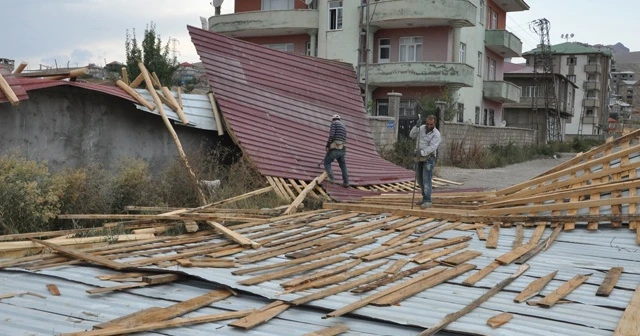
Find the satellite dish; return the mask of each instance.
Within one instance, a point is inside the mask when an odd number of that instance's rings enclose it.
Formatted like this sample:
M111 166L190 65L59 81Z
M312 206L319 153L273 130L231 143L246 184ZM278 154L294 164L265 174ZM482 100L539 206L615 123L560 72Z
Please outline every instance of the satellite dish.
M207 30L208 30L209 26L208 28L208 20L204 17L200 17L201 25L202 25L202 29Z
M220 7L222 4L224 0L212 0L211 4L215 7Z
M573 32L570 36L572 39L574 36Z
M561 38L564 38L565 36L565 34L561 34Z
M308 6L314 1L312 0L304 0L305 4Z

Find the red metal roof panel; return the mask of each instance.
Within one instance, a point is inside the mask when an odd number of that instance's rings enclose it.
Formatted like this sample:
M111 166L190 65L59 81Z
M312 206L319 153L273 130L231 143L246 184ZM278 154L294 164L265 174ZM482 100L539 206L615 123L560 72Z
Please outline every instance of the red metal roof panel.
M205 67L210 84L215 94L228 127L235 135L238 142L263 175L306 180L311 180L323 172L322 166L318 166L325 154L325 147L332 115L339 114L347 127L348 135L347 165L351 185L362 185L401 182L413 180L413 172L397 166L381 158L376 150L353 66L349 64L278 51L190 26L188 26L192 41ZM334 162L334 174L337 181L341 181L340 170Z
M20 79L14 76L10 75L3 75L4 78L12 89L20 101L25 100L29 98L25 89L21 84ZM9 101L5 94L0 89L0 103L4 103Z

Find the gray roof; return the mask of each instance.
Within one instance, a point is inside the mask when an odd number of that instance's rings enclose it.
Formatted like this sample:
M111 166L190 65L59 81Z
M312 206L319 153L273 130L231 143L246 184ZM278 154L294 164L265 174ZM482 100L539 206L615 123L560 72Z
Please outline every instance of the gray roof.
M191 94L182 94L183 110L187 119L190 122L186 126L207 130L217 130L212 107L207 95ZM176 112L166 105L163 104L164 111L169 119L176 121L178 125L183 125ZM145 89L135 89L135 91L148 101L154 103L150 93ZM151 111L142 105L134 104L137 108L143 111L159 115L160 114L157 108L153 111ZM177 96L174 92L174 97L177 101Z
M529 261L530 269L509 286L476 309L449 325L447 331L486 335L610 335L616 327L640 279L640 257L635 233L625 228L613 229L601 225L599 232L587 231L584 226L578 225L574 231L562 232L549 250L536 256ZM415 331L433 326L447 314L459 310L515 271L519 265L510 265L500 267L470 288L461 284L472 272L467 273L445 283L426 290L391 307L365 306L348 315L351 319L344 323L369 323L368 318L383 321L388 330L377 333L389 335L414 335ZM83 306L73 310L72 319L88 319L83 312L95 308L98 315L105 313L104 320L123 315L159 303L146 301L156 290L158 298L171 299L174 291L162 286L153 288L130 290L141 296L126 297L116 293L95 297L103 299L97 301L82 292L87 287L82 287L71 301ZM291 278L269 281L250 286L239 285L238 281L255 275L233 276L230 269L176 267L167 268L182 272L270 300L291 300L319 290L311 290L283 295L279 284ZM532 281L558 269L557 277L541 292L546 295L577 274L592 274L588 281L566 297L571 303L556 305L550 309L514 303L513 298ZM482 252L482 256L470 261L482 269L499 256L510 251L515 235L515 228L501 228L498 249L485 249L485 242L478 239L474 232L450 230L435 236L432 240L464 236L473 236L468 249ZM320 319L326 312L343 307L361 298L364 294L346 292L308 303L305 309L320 308L303 321L304 330L311 330L323 323L335 323L343 319ZM103 287L113 286L118 283L95 280L95 269L76 266L63 266L41 270L36 273L64 278L74 282ZM625 270L610 297L596 297L595 293L608 270L615 266L622 266ZM0 282L0 292L23 290L44 292L42 281L39 288L28 287L29 275ZM486 326L487 319L501 312L514 313L514 319L497 330ZM249 266L264 265L289 260L281 255ZM2 304L23 300L38 299L25 296L0 301ZM356 253L380 246L380 242L351 251ZM287 322L272 322L280 328L294 327ZM21 326L27 332L36 326L26 321ZM533 228L526 228L525 241L533 235ZM296 316L296 307L280 317ZM198 295L191 293L173 299L182 300ZM242 335L259 335L259 329L254 329ZM160 256L164 254L150 251L148 255ZM402 256L395 255L386 259L395 260ZM363 277L382 270L378 269L367 273ZM260 327L270 328L271 321ZM415 326L408 333L406 325ZM76 325L81 328L88 327L85 323ZM551 233L547 227L544 237ZM375 329L366 331L376 335ZM120 261L135 260L129 257ZM182 333L176 328L175 335ZM216 238L208 242L221 241ZM629 210L623 207L622 213ZM212 329L210 325L203 330ZM62 292L70 289L63 287Z

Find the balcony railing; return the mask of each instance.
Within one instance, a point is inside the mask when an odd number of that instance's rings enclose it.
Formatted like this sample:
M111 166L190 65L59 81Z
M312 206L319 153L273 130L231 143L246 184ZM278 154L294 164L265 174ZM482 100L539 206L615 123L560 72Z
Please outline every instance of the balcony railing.
M462 63L436 62L401 62L397 63L386 63L372 64L368 66L368 76L369 84L375 86L433 86L450 85L462 87L472 87L473 85L475 76L473 67Z
M484 81L483 86L483 92L484 98L495 101L503 103L515 103L520 101L521 95L521 88L518 86L512 83L504 81Z
M523 11L529 10L529 7L524 0L502 0L500 1L496 1L495 4L499 7L506 12Z
M599 81L593 80L589 80L584 82L584 89L587 90L596 90L600 91L601 89L601 82Z
M505 30L486 30L485 35L485 44L486 48L495 52L499 54L504 57L517 57L521 56L522 52L522 41L518 37L511 33Z
M319 26L319 14L318 10L280 10L243 12L209 17L209 30L215 32L235 37L272 36L302 34L307 33L311 30L317 30Z
M585 72L588 73L601 73L602 71L601 65L599 64L586 64L585 67Z
M600 103L598 98L594 97L588 97L583 99L583 106L588 108L593 107L600 107Z
M470 0L432 0L428 1L420 0L382 0L374 2L375 6L370 22L373 25L383 29L392 28L404 28L434 26L445 26L470 27L475 26L477 18L477 8Z

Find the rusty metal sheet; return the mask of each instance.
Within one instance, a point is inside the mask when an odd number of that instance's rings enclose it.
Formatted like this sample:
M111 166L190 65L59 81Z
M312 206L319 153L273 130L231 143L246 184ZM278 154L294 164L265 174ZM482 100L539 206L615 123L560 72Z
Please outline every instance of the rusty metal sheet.
M263 175L297 179L309 181L322 173L324 169L317 164L324 158L327 138L332 115L340 114L348 129L347 163L351 185L363 185L411 181L413 177L413 172L397 166L381 158L376 150L354 69L351 64L277 51L251 43L188 26L192 41L205 67L210 84L215 94L228 130L232 132L238 144L256 165ZM333 166L336 181L341 182L339 166L335 162Z

